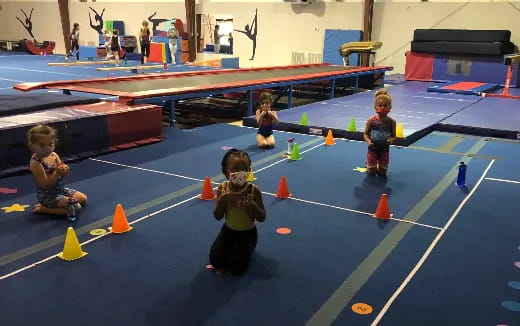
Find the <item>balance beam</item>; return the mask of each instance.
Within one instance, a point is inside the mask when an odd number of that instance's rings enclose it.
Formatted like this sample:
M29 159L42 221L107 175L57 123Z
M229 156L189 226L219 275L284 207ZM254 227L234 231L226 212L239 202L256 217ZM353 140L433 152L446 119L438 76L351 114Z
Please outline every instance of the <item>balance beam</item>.
M349 42L342 45L340 47L339 52L340 50L340 55L344 57L348 56L351 53L357 53L372 52L381 48L383 44L382 42L376 41L365 41L361 42Z
M129 66L109 67L105 67L97 68L98 71L116 71L131 70L138 69L136 70L143 69L164 69L164 65L141 65L139 66Z
M505 55L504 58L504 64L507 65L512 65L520 63L520 53L516 53L518 54L513 54Z
M104 60L102 61L80 61L74 62L54 63L48 63L48 66L70 66L89 65L108 64L112 64L116 62L113 60Z
M375 52L382 47L383 43L379 41L362 41L360 42L350 42L342 44L339 49L339 53L342 58L343 56L343 61L345 66L349 66L349 55L353 53L369 53L369 62L370 60L370 56L373 60L373 66L375 61Z

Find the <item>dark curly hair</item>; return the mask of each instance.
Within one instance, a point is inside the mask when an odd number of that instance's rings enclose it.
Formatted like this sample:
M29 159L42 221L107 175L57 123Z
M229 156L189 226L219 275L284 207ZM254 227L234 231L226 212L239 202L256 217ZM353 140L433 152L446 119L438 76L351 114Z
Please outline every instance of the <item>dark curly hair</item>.
M246 152L233 148L228 151L224 156L221 163L222 171L222 172L225 176L227 172L227 167L229 158L234 157L240 158L245 160L247 164L249 171L251 168L251 160L249 156Z

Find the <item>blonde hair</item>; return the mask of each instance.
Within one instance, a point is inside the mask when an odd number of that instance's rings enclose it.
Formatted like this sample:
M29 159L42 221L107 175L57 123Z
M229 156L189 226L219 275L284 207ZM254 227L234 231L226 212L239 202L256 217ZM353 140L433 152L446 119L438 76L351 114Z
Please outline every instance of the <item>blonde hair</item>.
M378 106L380 104L385 104L389 106L390 108L392 105L392 97L388 94L388 90L383 88L375 92L374 97L375 97L374 104L376 106Z
M272 95L270 93L266 92L262 92L259 97L258 103L261 105L262 103L266 103L267 102L270 106L272 103Z
M42 138L46 137L50 137L55 141L53 142L57 142L57 133L55 129L47 125L38 125L31 128L28 133L27 138L29 145L33 144L41 140Z
M148 21L147 20L143 20L142 25L142 26L146 28L147 26L148 28Z

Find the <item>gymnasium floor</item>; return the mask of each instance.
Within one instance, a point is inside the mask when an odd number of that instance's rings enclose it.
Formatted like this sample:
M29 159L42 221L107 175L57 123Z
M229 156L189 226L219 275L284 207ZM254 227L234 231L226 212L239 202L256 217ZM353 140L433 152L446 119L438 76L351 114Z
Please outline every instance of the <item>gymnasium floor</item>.
M363 171L366 143L336 139L336 146L325 147L323 137L277 132L278 148L268 151L257 149L254 144L256 129L218 124L187 130L164 128L164 142L70 163L72 174L66 179L67 185L87 193L89 201L78 221L72 224L60 219L29 213L35 199L34 183L28 174L0 179L0 188L17 189L17 193L1 193L0 229L0 317L4 325L29 325L40 319L46 324L105 325L303 325L481 325L517 325L520 311L520 244L516 202L520 187L519 142L507 140L434 132L407 148L392 147L389 178L367 177ZM222 225L212 217L213 201L198 200L204 177L210 176L215 186L224 179L220 172L220 160L230 146L245 150L252 156L256 183L263 192L268 219L259 225L259 242L248 273L242 278L216 274L206 268L209 248ZM65 262L54 256L62 250L67 226L73 226L87 256L72 262ZM124 234L108 233L116 204L122 204L134 230ZM280 156L289 137L295 137L300 146L302 161L288 161ZM387 193L393 218L389 221L372 218L382 193ZM281 200L274 198L281 176L286 176L293 198ZM460 160L468 164L466 190L454 185ZM99 75L96 69L73 68L47 70L60 73ZM37 56L31 70L47 71L46 62ZM2 79L22 78L5 74L11 69L0 68ZM43 74L50 79L66 79L65 75ZM23 68L27 63L14 61L8 66ZM290 228L290 234L277 233L280 228ZM31 73L26 82L42 77Z

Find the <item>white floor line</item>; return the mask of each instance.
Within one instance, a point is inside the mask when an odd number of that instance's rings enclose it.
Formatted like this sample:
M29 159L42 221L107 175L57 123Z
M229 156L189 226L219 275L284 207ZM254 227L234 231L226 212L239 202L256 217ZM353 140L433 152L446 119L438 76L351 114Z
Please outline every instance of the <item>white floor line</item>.
M520 181L509 180L505 179L491 178L488 177L484 179L488 180L502 182L518 184L520 184Z
M401 222L408 223L412 224L429 228L440 230L442 230L442 228L440 227L420 223L407 220L395 218L391 218L389 219Z
M155 170L143 168L138 167L124 164L117 163L109 161L101 160L99 159L89 158L89 160L113 165L128 168L144 171L166 175L173 176L177 177L194 181L202 182L205 180L185 176L177 174Z
M52 259L57 257L58 253L31 264L23 267L17 270L7 274L0 276L0 280L2 280L10 277L35 267ZM140 222L165 211L185 203L194 199L200 195L196 195L189 198L149 214L144 216L129 223L131 225ZM92 242L113 233L108 232L101 235L92 238L80 244L82 246L83 246Z
M4 78L0 78L0 80L9 81L23 83L27 82L28 81L18 80Z
M29 69L20 68L8 67L0 67L0 69L6 69L17 70L26 71L43 73L48 74L64 75L71 76L80 77L93 78L93 76L82 75L76 74L64 73L48 71L39 70Z
M303 202L316 205L321 206L337 209L351 212L359 214L366 215L373 217L374 213L366 212L361 211L347 208L313 201L298 198L292 197L290 197L286 199L293 200ZM408 223L428 228L442 230L442 228L430 225L414 222L402 219L394 218L390 218L391 220L395 220L395 221ZM271 196L275 196L275 194L267 192L262 191L263 194L266 194Z
M303 202L320 206L328 207L351 212L366 215L372 216L373 214L374 213L370 213L346 208L328 204L321 203L303 199L297 198L290 196L292 197L290 197L286 199L293 200ZM275 196L275 194L267 192L261 192L263 193L271 196Z
M254 171L255 173L258 172L262 171L266 169L282 162L285 161L289 160L289 158L283 158L268 165ZM323 144L319 143L321 144L316 145L305 150L300 152L300 154L303 154L314 149L318 147L323 146Z
M389 299L371 324L371 326L376 326L381 320L392 304L399 295L414 276L422 266L437 244L448 229L456 217L462 209L466 203L472 196L483 180L491 167L495 162L494 158L488 165L484 172L468 195L463 199L450 218L440 232L439 232L418 262L405 279L399 287L393 294Z

